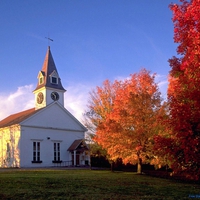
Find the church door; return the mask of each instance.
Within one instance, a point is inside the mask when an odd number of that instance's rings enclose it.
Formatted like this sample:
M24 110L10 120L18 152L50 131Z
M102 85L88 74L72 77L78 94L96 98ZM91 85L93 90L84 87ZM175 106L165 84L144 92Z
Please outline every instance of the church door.
M76 154L76 166L79 165L80 165L80 154ZM72 164L74 167L75 162L74 164L74 153L72 153Z
M80 165L80 155L78 154L76 154L76 165Z

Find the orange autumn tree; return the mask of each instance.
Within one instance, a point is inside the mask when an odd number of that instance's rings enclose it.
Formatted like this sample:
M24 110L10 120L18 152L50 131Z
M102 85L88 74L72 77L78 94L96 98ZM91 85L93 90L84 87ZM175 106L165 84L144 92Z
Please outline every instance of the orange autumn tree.
M92 136L93 139L96 132L96 129L99 125L105 121L108 114L112 111L114 99L115 99L116 91L120 86L120 81L116 81L113 83L112 83L108 80L106 80L102 83L104 84L100 87L98 87L97 85L96 90L92 90L90 93L90 98L88 102L88 108L84 115L85 118L84 121L85 126L87 127L89 131ZM109 156L108 154L107 159ZM105 150L107 149L102 149Z
M88 104L88 110L85 114L86 118L88 124L91 124L88 126L92 127L93 131L91 132L95 132L98 125L106 120L107 114L108 114L112 111L113 107L113 103L115 98L117 89L120 87L120 81L116 81L113 83L112 84L109 80L105 80L103 83L102 87L96 87L96 90L92 90L90 93L90 98Z
M154 158L153 149L153 137L156 133L157 118L161 105L161 97L157 85L154 81L156 75L151 75L147 70L143 69L138 73L132 75L124 81L115 81L113 85L110 85L114 94L110 100L107 95L111 93L103 87L103 88L98 87L96 91L92 93L94 97L90 103L90 108L98 115L95 117L96 127L96 132L95 141L105 149L113 161L120 157L124 163L138 164L138 173L141 173L141 166L144 161L148 163ZM105 94L100 93L104 90ZM99 113L104 113L103 115L99 115ZM105 105L109 105L107 109ZM107 103L104 103L106 99ZM96 111L102 111L97 113Z
M171 129L172 134L170 139L174 141L167 148L171 152L171 156L174 161L172 167L175 173L180 173L191 178L198 179L200 178L200 0L191 0L191 1L181 0L181 5L174 4L169 6L173 13L174 31L174 41L179 44L177 51L180 57L173 57L170 61L171 69L170 74L168 96L170 107L170 117L169 126Z

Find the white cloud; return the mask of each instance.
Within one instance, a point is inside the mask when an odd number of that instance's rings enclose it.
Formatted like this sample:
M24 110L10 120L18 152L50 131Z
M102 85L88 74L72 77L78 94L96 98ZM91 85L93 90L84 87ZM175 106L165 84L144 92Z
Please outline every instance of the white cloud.
M0 96L0 111L1 109L0 116L0 120L1 120L6 117L17 112L18 112L34 107L34 97L32 93L33 89L33 85L26 85L24 86L18 87L16 91L9 93L1 93Z
M29 109L34 107L34 94L31 92L34 90L34 86L31 84L32 85L27 85L19 87L18 87L16 91L9 93L0 93L0 120L1 120L10 115L19 112ZM90 87L85 85L77 84L78 85L68 86L64 87L67 88L67 92L65 94L65 105L66 109L74 115L78 120L82 120L82 114L84 113L88 99L88 94L91 88Z
M34 94L31 92L35 89L32 83L31 85L27 85L19 87L18 87L16 91L9 93L0 93L0 120L1 120L10 115L34 107ZM67 90L64 97L65 101L65 108L74 115L77 119L81 121L83 116L83 114L86 110L87 108L87 104L89 97L89 92L96 86L92 86L80 84L70 84L72 85L64 86ZM167 76L161 75L157 75L156 78L156 82L157 82L163 97L164 98L166 98L168 82L167 80ZM118 77L117 78L122 80L126 78L122 77Z
M92 88L93 87L81 84L76 84L78 85L69 86L64 88L67 88L67 92L65 94L65 108L74 115L77 119L81 121L83 114L85 111L87 107L86 107L88 100L89 96L89 92Z

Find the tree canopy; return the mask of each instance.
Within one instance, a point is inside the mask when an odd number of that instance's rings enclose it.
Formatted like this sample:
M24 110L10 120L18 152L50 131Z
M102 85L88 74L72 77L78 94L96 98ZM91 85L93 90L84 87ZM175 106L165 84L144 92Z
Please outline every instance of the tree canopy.
M156 133L157 126L156 126L158 114L161 107L161 95L158 89L158 86L155 82L155 74L151 75L149 71L143 69L138 73L132 74L129 78L123 81L115 81L113 84L108 81L104 82L102 87L97 87L96 90L92 92L89 104L91 119L96 126L96 133L94 140L106 150L110 156L110 158L114 160L121 157L124 163L131 163L135 164L138 163L138 172L141 173L141 166L142 162L148 162L155 158L152 151L153 137Z
M144 69L137 73L130 75L130 77L123 81L116 81L112 83L108 80L104 82L102 87L98 87L90 93L90 99L88 116L95 128L95 135L94 140L105 149L113 160L120 158L126 163L138 163L138 172L141 173L141 166L142 162L159 163L165 163L164 160L168 160L175 174L182 174L187 177L195 179L200 179L200 86L200 0L180 0L181 4L172 4L169 6L173 13L174 33L174 42L178 44L177 51L178 56L172 57L169 61L171 68L169 75L168 98L168 102L163 104L162 103L161 95L155 82L155 75Z
M168 149L170 153L173 163L172 167L175 172L184 174L199 179L200 175L200 86L200 25L200 0L194 0L190 1L182 0L180 5L174 4L169 6L173 13L174 33L174 40L178 45L177 52L180 57L174 57L169 60L171 68L169 81L168 98L170 109L170 115L169 126L171 129L171 144Z

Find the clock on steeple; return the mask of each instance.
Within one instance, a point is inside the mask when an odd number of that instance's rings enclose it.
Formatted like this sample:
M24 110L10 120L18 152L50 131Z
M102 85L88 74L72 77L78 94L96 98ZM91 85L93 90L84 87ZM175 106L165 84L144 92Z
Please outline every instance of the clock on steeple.
M37 103L40 104L43 102L44 98L44 96L42 92L39 92L37 95Z
M59 100L59 94L56 92L52 92L51 94L51 98L55 101Z
M48 48L43 65L42 69L38 74L38 81L36 89L32 92L35 94L35 108L38 109L45 107L50 104L56 101L57 102L64 106L64 94L66 91L63 87L61 83L61 80L58 74L58 72L53 59L50 49L50 47L48 47Z

